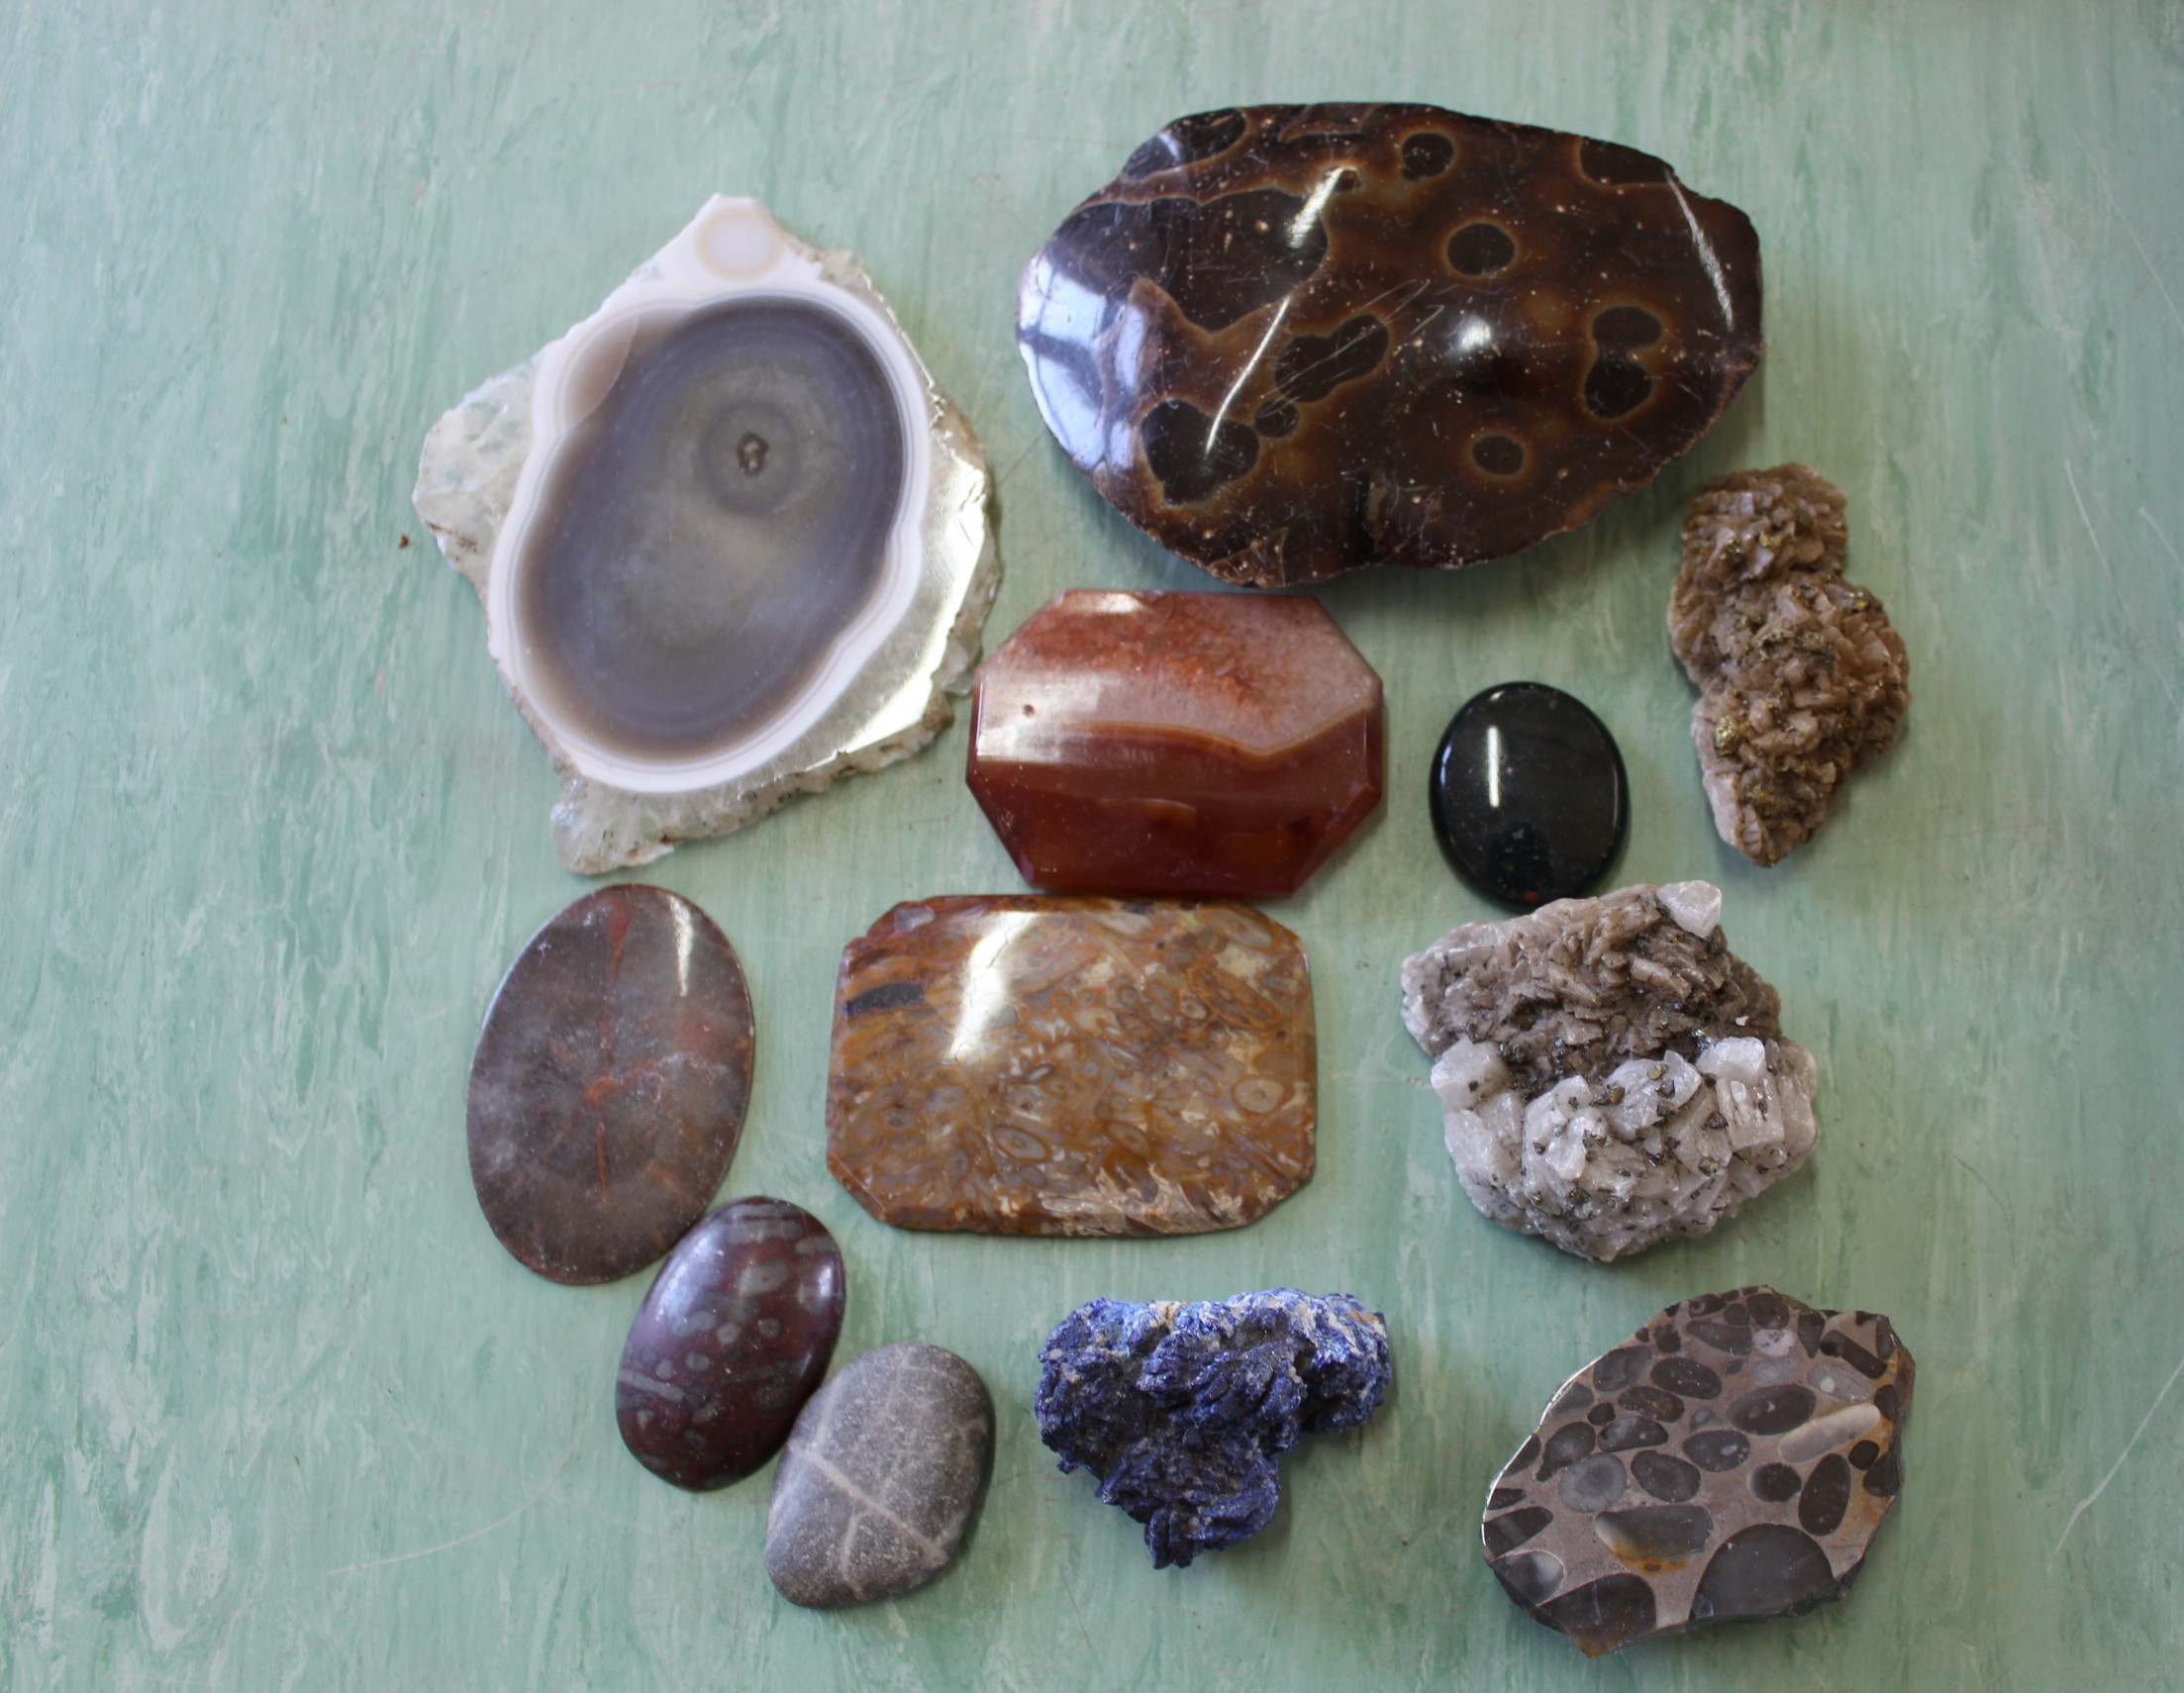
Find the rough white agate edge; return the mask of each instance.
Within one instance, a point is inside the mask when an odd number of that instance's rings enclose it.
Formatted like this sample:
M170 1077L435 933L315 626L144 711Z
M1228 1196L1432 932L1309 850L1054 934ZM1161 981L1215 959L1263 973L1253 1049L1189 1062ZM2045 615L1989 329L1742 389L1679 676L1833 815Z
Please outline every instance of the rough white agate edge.
M797 794L822 791L844 774L880 768L918 750L952 720L951 696L966 692L1000 570L987 514L988 483L983 452L967 422L937 385L855 255L812 247L780 228L756 201L714 196L682 231L584 321L532 358L485 383L443 416L427 435L413 501L447 561L475 587L488 612L488 643L509 694L550 756L563 786L551 823L557 856L572 871L596 873L656 858L679 842L728 833L763 816ZM521 659L506 638L506 536L521 528L553 441L581 418L562 418L558 371L639 309L705 303L744 292L814 292L863 328L901 391L922 398L929 439L912 445L904 529L873 611L826 668L827 692L801 699L732 758L713 753L682 771L625 766L546 715L524 684Z

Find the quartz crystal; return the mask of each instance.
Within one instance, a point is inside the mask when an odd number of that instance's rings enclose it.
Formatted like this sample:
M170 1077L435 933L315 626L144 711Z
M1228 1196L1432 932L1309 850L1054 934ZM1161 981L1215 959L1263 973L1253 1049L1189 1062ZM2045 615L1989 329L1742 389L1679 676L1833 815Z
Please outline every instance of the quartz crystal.
M657 887L628 884L603 888L572 903L537 933L510 967L487 1013L469 1073L467 1131L471 1170L480 1205L502 1245L536 1272L564 1283L600 1283L632 1273L664 1254L704 1212L734 1156L749 1093L754 1044L751 1005L738 957L724 935L696 905Z
M952 1562L976 1517L991 1470L994 1433L993 1403L981 1379L964 1359L939 1346L906 1344L884 1346L858 1356L804 1405L776 1473L767 1518L765 1548L767 1573L782 1596L803 1607L832 1608L899 1596L931 1581Z
M983 455L964 419L939 389L855 257L813 248L781 230L755 201L715 198L591 316L524 364L487 383L440 420L427 439L414 502L447 557L485 601L488 646L509 691L551 756L563 784L552 833L563 863L587 873L648 860L682 840L728 832L848 771L875 769L925 745L951 717L946 695L964 685L996 581Z
M1307 598L1076 590L1055 597L987 658L978 673L968 784L1029 883L1070 891L1266 898L1292 894L1377 805L1383 786L1381 681L1320 604Z
M1419 105L1323 104L1227 109L1177 120L1137 149L1116 179L1071 213L1030 262L1019 288L1018 336L1038 402L1054 437L1110 503L1164 546L1226 580L1259 587L1306 582L1368 564L1455 567L1507 554L1592 519L1614 494L1641 486L1706 433L1754 367L1761 349L1759 243L1741 211L1687 190L1663 161L1619 145Z
M738 1200L709 1214L677 1244L646 1295L630 1331L617 1379L615 1415L625 1444L645 1468L678 1486L705 1491L742 1480L763 1465L785 1442L799 1410L823 1378L841 1327L844 1305L844 1262L831 1233L812 1215L785 1201L756 1197Z
M1576 698L1540 683L1502 683L1475 696L1453 718L1437 752L1430 778L1430 817L1445 858L1473 887L1505 905L1523 909L1589 892L1607 872L1622 847L1628 826L1627 778L1619 749L1602 722Z
M1791 1615L1845 1595L1862 1566L1873 1538L1903 1484L1902 1434L1912 1401L1915 1364L1885 1316L1818 1310L1763 1286L1672 1304L1636 1336L1571 1376L1490 1491L1481 1534L1486 1559L1508 1594L1533 1617L1568 1635L1589 1656L1707 1623Z
M1267 1526L1279 1501L1279 1456L1306 1436L1358 1428L1371 1418L1390 1383L1392 1367L1385 1320L1345 1293L1312 1297L1288 1288L1194 1304L1094 1299L1071 1314L1046 1339L1035 1408L1041 1434L1065 1472L1086 1468L1096 1478L1097 1496L1140 1522L1155 1567L1186 1566L1200 1553L1232 1546Z
M1812 835L1827 818L1839 784L1859 765L1893 746L1909 702L1907 653L1876 597L1842 579L1846 533L1843 493L1804 465L1792 463L1711 480L1689 508L1667 618L1673 650L1703 695L1693 708L1692 731L1715 823L1722 840L1760 865L1773 865Z
M1812 1104L1817 1072L1809 1051L1780 1034L1778 994L1728 948L1719 925L1721 890L1695 881L1625 888L1599 899L1557 901L1522 918L1461 926L1402 965L1404 1024L1434 1061L1432 1085L1442 1103L1446 1143L1464 1191L1483 1216L1575 1253L1605 1262L1678 1235L1703 1234L1805 1161L1818 1135Z
M1018 1235L1092 1236L1191 1234L1249 1224L1309 1179L1314 1166L1316 1049L1309 971L1297 938L1247 907L1034 896L956 896L900 904L845 949L838 982L828 1104L828 1166L840 1182L879 1221L911 1229Z

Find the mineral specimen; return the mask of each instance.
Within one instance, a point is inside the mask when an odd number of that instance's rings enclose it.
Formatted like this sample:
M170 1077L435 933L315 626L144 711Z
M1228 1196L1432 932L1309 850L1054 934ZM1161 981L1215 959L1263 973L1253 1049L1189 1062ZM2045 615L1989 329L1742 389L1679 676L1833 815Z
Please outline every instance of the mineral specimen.
M1029 883L1068 891L1266 898L1292 894L1378 804L1382 787L1382 700L1380 680L1316 600L1202 593L1133 593L1080 590L1057 595L979 667L968 779L972 791Z
M735 830L793 796L905 756L939 733L969 671L998 571L985 514L987 479L981 450L852 255L815 249L780 229L755 201L717 198L583 323L445 415L427 438L414 504L485 603L488 645L509 691L551 756L564 786L552 818L556 849L569 869L595 872L655 857L679 841Z
M1814 1059L1780 1034L1778 994L1728 948L1719 926L1721 891L1702 881L1624 888L1599 899L1557 901L1522 918L1461 926L1402 965L1404 1024L1435 1062L1431 1081L1443 1106L1446 1143L1465 1193L1485 1217L1603 1262L1680 1235L1705 1233L1803 1162L1816 1141Z
M830 1608L900 1596L935 1578L955 1558L974 1520L991 1470L994 1427L992 1401L975 1369L951 1351L926 1344L894 1344L861 1354L804 1405L777 1471L768 1511L765 1547L768 1574L781 1595L800 1606Z
M1720 839L1756 863L1771 866L1812 836L1826 819L1839 785L1857 766L1892 747L1909 703L1907 651L1876 597L1842 579L1846 535L1843 494L1808 467L1793 463L1711 480L1689 509L1683 527L1682 559L1669 603L1668 626L1674 652L1702 694L1692 712L1693 737Z
M1521 909L1589 892L1607 872L1622 847L1628 825L1627 778L1618 747L1601 721L1573 696L1539 683L1519 682L1492 687L1471 699L1451 720L1432 766L1429 795L1432 826L1447 861L1475 888L1498 902Z
M1615 493L1640 487L1705 434L1754 367L1761 348L1758 241L1742 212L1686 190L1663 161L1618 145L1418 105L1322 104L1226 110L1180 119L1138 149L1115 180L1070 214L1029 264L1019 288L1018 336L1038 403L1053 435L1108 501L1161 544L1227 580L1258 587L1310 581L1368 564L1453 567L1501 556L1590 520Z
M1392 1377L1385 1320L1345 1293L1317 1296L1276 1289L1198 1304L1094 1299L1071 1314L1046 1339L1035 1408L1042 1439L1059 1457L1062 1471L1090 1470L1099 1500L1118 1506L1142 1525L1155 1567L1188 1565L1202 1552L1232 1546L1267 1526L1279 1499L1278 1457L1306 1436L1361 1427L1374 1413Z
M751 1006L738 958L723 933L693 904L656 887L629 884L603 888L572 903L538 932L510 967L487 1013L469 1075L467 1133L471 1170L480 1206L503 1246L536 1272L566 1284L604 1282L632 1273L665 1253L704 1212L734 1156L749 1093L753 1046Z
M1673 1304L1626 1344L1572 1375L1490 1491L1482 1529L1485 1557L1508 1594L1533 1617L1568 1635L1590 1656L1705 1623L1792 1615L1846 1594L1903 1481L1902 1435L1912 1400L1915 1364L1885 1316L1818 1310L1762 1286Z
M815 1217L785 1201L758 1197L738 1200L706 1216L675 1247L652 1284L631 1328L617 1379L616 1416L624 1443L643 1465L671 1483L695 1490L715 1489L748 1477L780 1449L800 1409L823 1378L842 1323L844 1300L843 1259L832 1236Z
M870 1215L901 1228L1019 1235L1098 1236L1190 1234L1248 1224L1309 1179L1314 1165L1316 1052L1309 971L1296 937L1246 907L1036 896L957 896L900 904L845 949L839 977L828 1101L828 1168Z

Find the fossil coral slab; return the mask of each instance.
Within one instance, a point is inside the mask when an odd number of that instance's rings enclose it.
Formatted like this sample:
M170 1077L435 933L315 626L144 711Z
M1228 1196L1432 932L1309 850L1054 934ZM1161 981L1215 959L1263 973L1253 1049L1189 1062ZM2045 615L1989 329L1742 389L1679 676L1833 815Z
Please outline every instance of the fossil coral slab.
M1403 1021L1434 1062L1432 1084L1443 1107L1445 1140L1465 1193L1485 1217L1604 1262L1680 1235L1705 1233L1803 1162L1816 1141L1814 1060L1804 1047L1780 1036L1778 995L1727 947L1719 922L1721 891L1704 881L1625 888L1598 899L1558 901L1507 922L1465 924L1403 963Z
M1885 1316L1819 1310L1763 1286L1672 1304L1630 1340L1573 1374L1491 1489L1482 1526L1483 1552L1506 1592L1533 1617L1568 1635L1589 1656L1707 1623L1792 1615L1846 1594L1903 1484L1902 1438L1915 1384L1915 1363Z
M1379 803L1384 775L1381 681L1324 608L1311 598L1077 590L1050 600L979 666L968 776L972 791L1029 883L1065 891L1263 898L1292 894Z
M1716 478L1692 501L1683 526L1682 556L1667 612L1672 648L1702 696L1693 708L1692 731L1712 814L1721 839L1760 865L1772 865L1811 837L1827 818L1840 784L1862 763L1893 747L1909 703L1907 652L1876 597L1842 578L1847 533L1842 492L1804 465L1792 463Z
M511 965L488 1010L472 1062L467 1095L467 1142L476 1196L494 1233L513 1255L543 1276L565 1283L600 1283L632 1273L664 1254L703 1214L734 1156L750 1093L754 1034L750 1000L736 951L705 912L675 894L639 883L605 887L574 902L540 929Z
M1310 980L1303 948L1290 933L1244 906L1032 896L956 896L900 904L845 949L838 981L827 1113L829 1169L870 1215L901 1228L1013 1235L1097 1236L1192 1234L1249 1224L1309 1179L1314 1166L1316 1049Z
M940 390L855 257L811 247L779 228L755 201L716 197L592 315L525 363L485 384L440 420L426 440L414 501L448 561L473 583L485 605L488 647L507 687L563 780L552 836L564 865L588 873L645 861L686 840L738 829L795 795L903 757L938 734L968 675L998 570L987 520L984 456L962 416Z
M1030 262L1019 287L1018 336L1038 403L1054 437L1109 502L1162 545L1222 578L1255 587L1306 582L1369 564L1456 567L1508 554L1590 520L1614 494L1641 486L1706 433L1754 367L1761 349L1759 242L1740 210L1687 190L1663 161L1615 144L1420 105L1326 104L1233 109L1179 119L1136 150L1117 178L1071 213Z
M1086 1468L1095 1478L1098 1497L1141 1523L1155 1567L1186 1566L1200 1553L1232 1546L1267 1526L1279 1500L1278 1458L1306 1436L1360 1427L1375 1413L1392 1376L1385 1320L1345 1293L1316 1296L1276 1289L1195 1304L1093 1299L1066 1318L1045 1340L1035 1409L1041 1434L1065 1472Z

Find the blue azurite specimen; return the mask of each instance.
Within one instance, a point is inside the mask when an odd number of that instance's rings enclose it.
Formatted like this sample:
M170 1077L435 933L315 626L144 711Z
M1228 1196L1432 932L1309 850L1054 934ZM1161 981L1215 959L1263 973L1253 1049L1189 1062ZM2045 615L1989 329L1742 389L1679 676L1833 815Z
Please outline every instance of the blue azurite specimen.
M1035 1407L1042 1438L1060 1457L1061 1470L1088 1469L1097 1479L1097 1496L1141 1522L1155 1567L1189 1564L1200 1552L1234 1545L1263 1528L1273 1516L1279 1493L1277 1458L1304 1436L1359 1427L1376 1411L1392 1376L1385 1320L1348 1294L1310 1295L1276 1288L1217 1302L1143 1304L1102 1298L1082 1305L1051 1332L1042 1351L1042 1373Z

